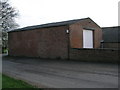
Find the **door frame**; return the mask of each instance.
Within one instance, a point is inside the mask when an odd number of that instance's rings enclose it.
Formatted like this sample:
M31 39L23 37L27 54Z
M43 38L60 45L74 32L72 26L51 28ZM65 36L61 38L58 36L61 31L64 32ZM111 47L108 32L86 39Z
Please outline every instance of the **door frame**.
M93 43L92 48L94 48L94 30L92 29L83 29L83 34L84 32L84 30L91 31L92 31L92 45ZM82 44L83 48L85 48L84 45L84 33L82 37L83 38L83 42L82 40L83 46Z

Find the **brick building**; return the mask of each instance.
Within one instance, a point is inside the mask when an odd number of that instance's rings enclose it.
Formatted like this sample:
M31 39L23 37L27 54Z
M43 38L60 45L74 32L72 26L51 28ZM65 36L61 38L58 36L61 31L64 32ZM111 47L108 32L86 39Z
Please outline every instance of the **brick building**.
M31 57L50 58L56 58L67 59L71 56L69 56L70 50L72 48L100 48L100 43L102 39L102 31L100 27L92 20L89 18L83 18L85 19L80 19L67 21L51 23L41 25L31 26L14 30L9 32L8 35L9 41L8 39L9 55L14 56L23 56Z

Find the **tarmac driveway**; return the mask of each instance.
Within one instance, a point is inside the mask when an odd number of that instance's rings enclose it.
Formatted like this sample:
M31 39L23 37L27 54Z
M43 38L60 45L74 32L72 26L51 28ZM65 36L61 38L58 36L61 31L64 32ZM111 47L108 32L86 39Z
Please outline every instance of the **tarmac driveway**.
M41 88L117 88L118 86L118 65L116 64L105 64L84 62L74 61L56 60L39 59L31 58L25 58L7 57L3 57L3 73L19 79L23 80L31 84Z

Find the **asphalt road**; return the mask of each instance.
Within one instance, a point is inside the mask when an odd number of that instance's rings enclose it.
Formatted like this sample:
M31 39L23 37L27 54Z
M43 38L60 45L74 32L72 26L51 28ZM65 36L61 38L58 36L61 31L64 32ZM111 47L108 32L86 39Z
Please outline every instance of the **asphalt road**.
M118 88L118 65L116 64L109 64L84 62L74 61L56 60L37 59L29 58L23 58L3 57L3 73L11 76L25 81L31 84L41 88Z

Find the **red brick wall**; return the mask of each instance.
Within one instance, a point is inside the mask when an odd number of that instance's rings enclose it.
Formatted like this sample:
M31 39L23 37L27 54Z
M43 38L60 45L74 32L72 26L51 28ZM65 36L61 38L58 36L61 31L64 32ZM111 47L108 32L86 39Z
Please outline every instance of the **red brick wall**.
M79 48L75 49L77 48L71 48L70 51L70 58L71 60L86 61L91 61L92 62L93 61L98 62L102 61L100 62L112 62L117 63L119 58L118 54L119 56L118 52L119 54L119 51L115 49L77 49Z
M39 37L38 49L38 53L41 58L58 58L67 59L68 57L68 33L67 35L66 30L69 28L66 26L62 26L58 27L55 27L40 29L38 33Z
M66 30L69 28L66 26L61 26L59 27L44 28L33 30L25 31L15 32L9 33L9 43L8 41L9 47L9 55L20 56L38 57L45 58L60 58L64 59L68 58L68 35L66 34Z
M78 24L73 24L69 26L70 32L70 48L82 48L83 47L82 43L83 39L83 36L82 29L83 31L82 27Z
M102 31L94 22L89 19L87 19L82 21L81 21L71 25L69 27L67 26L62 26L54 27L44 28L32 30L16 32L10 32L9 35L9 40L8 44L9 50L9 55L18 56L38 57L45 58L56 58L67 59L69 57L69 53L68 53L70 48L83 48L83 28L87 28L87 27L96 29L94 31L94 48L99 48L100 46L100 42L102 39ZM69 35L68 33L67 35L66 31L68 28L70 31ZM77 51L76 52L77 54Z
M86 28L92 28L96 29L92 32L94 32L94 37L93 35L94 41L93 39L94 43L94 48L100 48L100 42L102 39L102 32L101 28L94 23L94 22L89 19L85 19L87 20L82 20L76 23L69 26L70 32L70 40L71 48L83 48L83 29Z
M14 32L7 34L9 35L8 38L8 43L9 51L9 55L20 56L32 56L30 57L34 56L36 57L37 56L38 56L37 50L38 42L37 44L38 38L38 36L36 30L31 30L29 31L24 31L18 32Z

